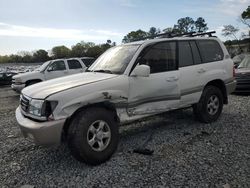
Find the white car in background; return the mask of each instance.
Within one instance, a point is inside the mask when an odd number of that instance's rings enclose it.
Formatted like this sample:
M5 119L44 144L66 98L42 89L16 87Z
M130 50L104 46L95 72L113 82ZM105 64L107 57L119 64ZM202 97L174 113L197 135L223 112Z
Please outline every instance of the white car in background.
M19 92L24 88L27 86L40 82L60 77L74 74L83 72L93 63L95 59L91 57L84 57L80 58L60 59L59 59L47 61L37 69L35 71L26 73L20 74L13 76L11 88L16 91Z

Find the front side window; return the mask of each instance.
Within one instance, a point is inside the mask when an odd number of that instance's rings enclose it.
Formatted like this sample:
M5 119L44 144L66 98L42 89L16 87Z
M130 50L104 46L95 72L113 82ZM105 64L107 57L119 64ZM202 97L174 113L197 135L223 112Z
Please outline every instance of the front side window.
M139 47L139 45L125 45L123 46L117 46L112 48L108 50L97 59L94 63L88 70L88 71L99 72L111 73L118 74L122 74L125 70Z
M157 44L156 44L149 48L146 48L145 51L142 52L142 57L139 57L139 64L144 64L149 66L150 68L150 74L164 72L174 70L176 70L177 66L176 65L176 42L162 42Z
M220 46L217 41L211 40L198 40L197 42L201 55L201 56L203 63L218 61L222 60L224 55L223 56L223 52Z
M81 69L82 67L79 61L77 60L67 60L69 68L70 69Z
M66 70L65 64L64 61L56 61L51 64L49 66L47 70L50 71L59 71Z

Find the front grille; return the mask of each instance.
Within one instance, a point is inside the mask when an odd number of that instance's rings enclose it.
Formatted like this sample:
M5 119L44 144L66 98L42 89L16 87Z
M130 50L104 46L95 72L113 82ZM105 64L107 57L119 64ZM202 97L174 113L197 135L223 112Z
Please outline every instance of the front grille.
M29 112L28 111L29 102L30 102L29 98L25 97L22 93L20 100L21 109L25 112Z

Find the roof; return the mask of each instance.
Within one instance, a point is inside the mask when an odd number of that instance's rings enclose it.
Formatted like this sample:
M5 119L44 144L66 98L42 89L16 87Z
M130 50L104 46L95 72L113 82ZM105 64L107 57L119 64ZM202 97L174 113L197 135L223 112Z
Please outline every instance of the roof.
M216 38L218 37L211 35L215 33L215 31L209 31L211 32L198 33L192 32L180 34L167 33L163 33L156 35L143 38L142 39L137 41L124 44L122 45L141 45L145 43L152 43L162 41L180 40L202 40L213 39L217 40ZM204 37L207 35L209 37Z

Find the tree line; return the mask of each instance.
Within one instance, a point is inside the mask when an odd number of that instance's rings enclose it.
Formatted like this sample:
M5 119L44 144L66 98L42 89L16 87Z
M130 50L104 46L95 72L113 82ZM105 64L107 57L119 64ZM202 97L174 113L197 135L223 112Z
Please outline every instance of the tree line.
M15 54L0 56L0 63L38 63L47 61L53 59L65 58L78 57L94 57L96 58L105 51L109 48L116 45L116 43L111 41L112 40L107 40L107 42L103 44L96 45L95 43L91 42L85 42L83 41L74 45L70 48L68 48L64 45L60 46L56 46L51 49L50 53L50 55L48 51L41 49L37 50L33 52L22 51L17 54Z

